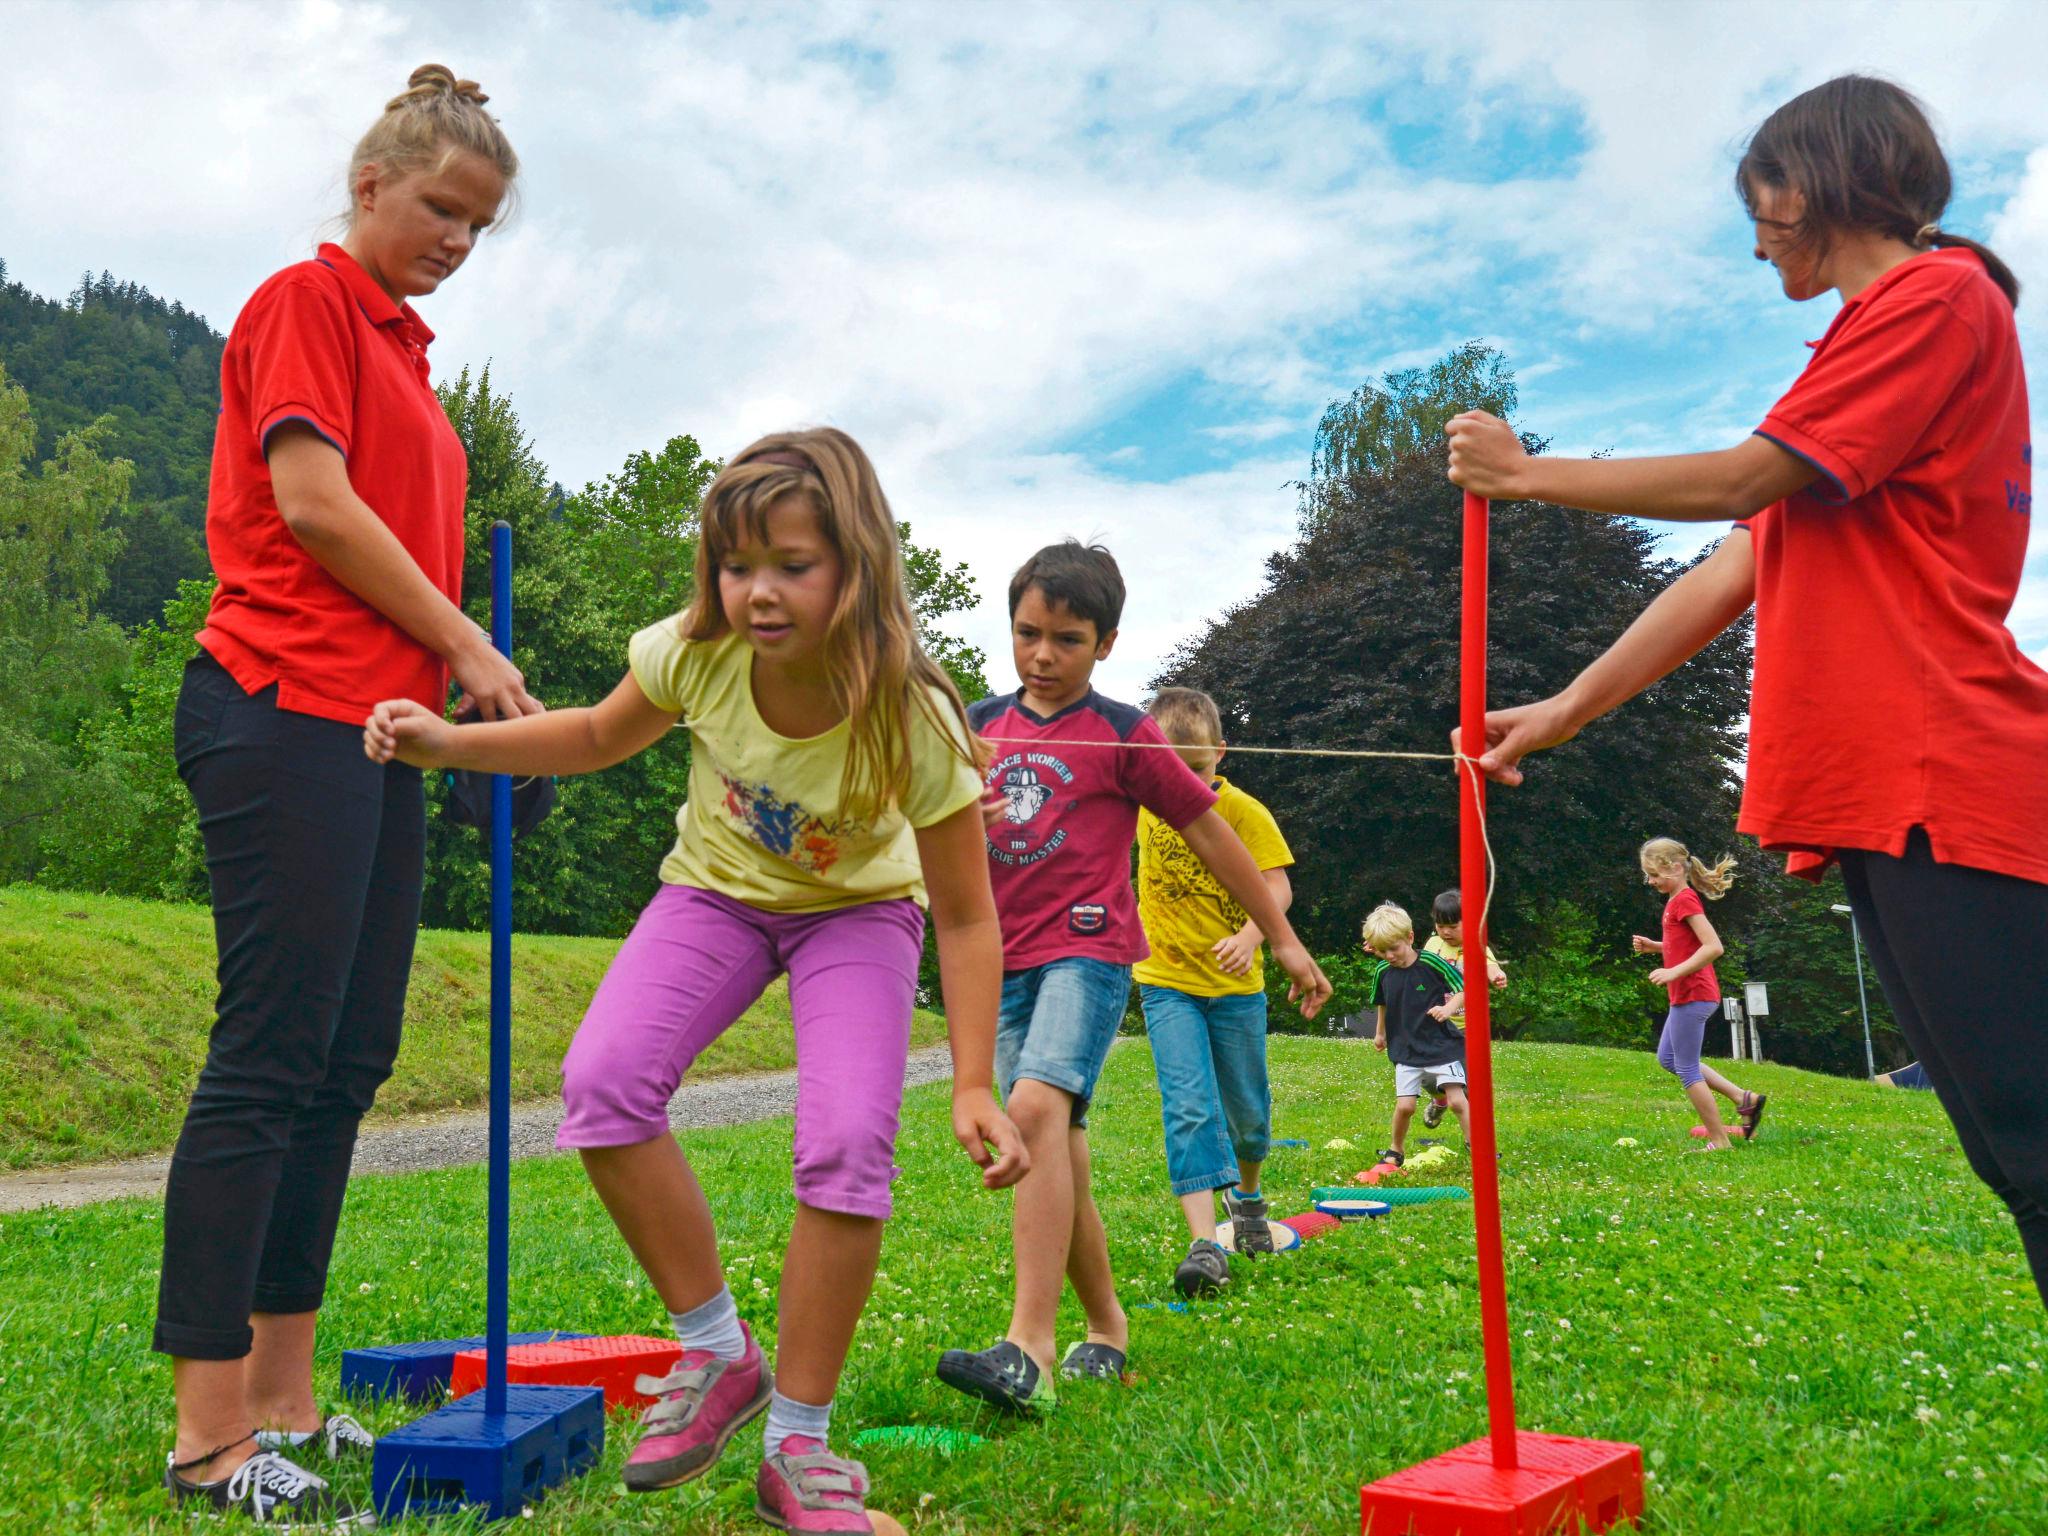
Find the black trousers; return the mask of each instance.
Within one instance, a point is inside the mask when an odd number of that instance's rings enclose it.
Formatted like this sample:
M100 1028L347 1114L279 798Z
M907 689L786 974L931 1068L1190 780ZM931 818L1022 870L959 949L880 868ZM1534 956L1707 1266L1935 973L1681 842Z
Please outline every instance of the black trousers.
M1954 1125L1972 1168L2010 1207L2044 1304L2048 1304L2048 1037L2043 1034L2042 1010L2048 1003L2048 885L1933 860L1925 830L1915 828L1902 857L1845 849L1841 861L1852 907L1888 1003Z
M219 993L207 1056L171 1164L164 1217L164 1253L153 1348L176 1357L237 1360L251 1349L250 1313L304 1313L320 1307L359 1123L395 1061L420 908L425 836L423 785L418 769L371 763L362 752L361 728L278 709L274 687L250 696L204 652L187 666L175 716L177 766L200 811L217 941Z

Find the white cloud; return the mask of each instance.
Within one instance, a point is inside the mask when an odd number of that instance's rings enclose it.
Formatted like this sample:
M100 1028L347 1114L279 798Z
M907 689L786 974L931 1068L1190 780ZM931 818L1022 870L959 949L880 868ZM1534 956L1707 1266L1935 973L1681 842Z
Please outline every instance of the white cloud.
M1298 460L1280 449L1359 380L1472 335L1511 336L1543 365L1524 370L1524 414L1559 446L1651 451L1711 444L1754 423L1754 399L1802 333L1749 269L1728 181L1731 148L1776 100L1839 69L1870 63L1905 77L1939 109L1952 144L1980 157L2037 151L1994 231L2018 265L2048 282L2048 168L2028 7L1430 5L1331 9L1076 3L989 8L924 5L720 6L662 18L624 7L16 3L6 10L9 53L65 66L13 71L0 101L0 257L42 292L103 266L196 306L223 327L262 275L301 254L335 206L348 145L415 63L436 57L483 81L527 163L524 214L426 307L441 370L490 361L556 474L573 484L683 430L722 455L769 427L830 420L861 437L912 525L973 566L987 601L968 625L1002 679L1001 587L1016 559L1059 533L1101 534L1125 559L1134 602L1105 685L1131 695L1173 644L1258 584L1263 556L1290 535ZM1570 173L1496 183L1476 154L1413 170L1359 105L1394 82L1417 114L1445 102L1451 139L1531 104L1582 117L1587 151ZM1138 397L1183 377L1207 379L1237 403L1188 433L1238 458L1229 469L1134 485L1064 450ZM1600 388L1585 363L1677 332L1738 324L1768 329L1771 346L1656 385Z

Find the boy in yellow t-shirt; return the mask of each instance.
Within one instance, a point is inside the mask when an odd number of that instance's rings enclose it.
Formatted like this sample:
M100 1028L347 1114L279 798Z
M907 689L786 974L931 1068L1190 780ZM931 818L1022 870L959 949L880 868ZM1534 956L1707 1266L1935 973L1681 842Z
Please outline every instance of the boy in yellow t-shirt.
M1271 1252L1273 1245L1258 1176L1271 1144L1262 934L1171 826L1144 810L1138 825L1138 908L1151 956L1135 966L1161 1097L1169 1177L1192 1234L1189 1251L1175 1272L1175 1286L1185 1295L1209 1294L1228 1281L1228 1260L1216 1240L1215 1190L1222 1189L1237 1252ZM1197 689L1165 688L1156 695L1149 710L1184 762L1219 794L1215 809L1245 843L1283 913L1291 902L1291 852L1271 814L1262 804L1215 773L1224 753L1220 715L1212 698Z
M1434 900L1432 910L1433 932L1423 949L1446 960L1463 971L1462 900L1460 890L1454 888L1439 894ZM1423 1118L1425 1127L1433 1129L1441 1123L1447 1108L1447 1098L1440 1087L1435 1087ZM1489 944L1486 951L1487 980L1493 988L1505 988L1509 979ZM1455 1020L1462 1027L1462 1012Z

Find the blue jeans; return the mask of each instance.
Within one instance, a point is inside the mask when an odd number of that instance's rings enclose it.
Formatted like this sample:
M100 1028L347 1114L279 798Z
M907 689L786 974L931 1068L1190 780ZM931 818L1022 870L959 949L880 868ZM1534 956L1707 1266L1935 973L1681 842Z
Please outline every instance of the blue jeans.
M1266 1041L1267 1004L1264 992L1211 998L1150 984L1141 986L1141 997L1159 1085L1169 1174L1175 1196L1223 1187L1239 1179L1238 1159L1262 1163L1269 1154L1271 1130Z
M1127 1006L1130 987L1130 967L1086 957L1067 957L1003 975L995 1050L996 1079L1006 1101L1019 1078L1041 1081L1073 1096L1072 1124L1083 1127L1096 1083Z

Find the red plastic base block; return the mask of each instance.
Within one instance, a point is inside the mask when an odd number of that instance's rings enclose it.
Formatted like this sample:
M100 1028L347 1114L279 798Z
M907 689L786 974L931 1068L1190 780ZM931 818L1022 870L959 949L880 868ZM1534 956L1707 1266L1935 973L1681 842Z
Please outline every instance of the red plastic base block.
M1477 1440L1365 1486L1361 1491L1362 1536L1563 1536L1577 1532L1597 1533L1640 1518L1645 1504L1641 1451L1636 1445L1526 1432L1517 1433L1518 1468L1510 1472L1494 1468L1489 1440Z
M1281 1219L1281 1224L1295 1230L1304 1242L1323 1236L1339 1228L1343 1224L1338 1218L1315 1211L1311 1211Z
M654 1400L635 1391L635 1378L643 1373L655 1376L668 1375L681 1355L681 1345L676 1339L629 1335L596 1337L512 1346L507 1350L507 1379L511 1383L597 1386L603 1388L607 1412L626 1405L645 1407ZM486 1351L479 1349L456 1354L449 1384L452 1398L481 1389L485 1382Z

